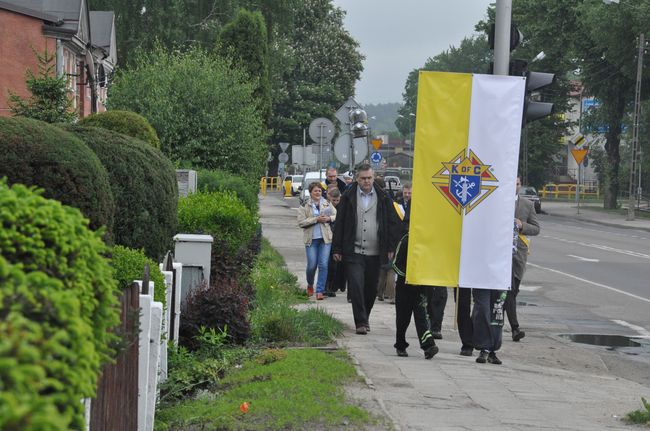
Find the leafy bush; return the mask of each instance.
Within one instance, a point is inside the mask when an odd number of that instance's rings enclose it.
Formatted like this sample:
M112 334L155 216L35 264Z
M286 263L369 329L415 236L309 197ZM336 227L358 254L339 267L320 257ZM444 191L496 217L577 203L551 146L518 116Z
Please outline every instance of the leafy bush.
M65 126L80 138L93 150L104 165L109 175L111 188L116 201L114 236L115 243L135 249L143 248L147 256L156 259L161 258L171 245L172 238L176 231L177 204L178 196L175 171L171 163L161 152L142 141L104 129L91 127Z
M643 408L626 414L625 419L628 423L643 424L650 425L650 403L643 397L641 397L641 403L642 401Z
M112 354L111 346L118 338L110 332L119 322L115 283L108 260L103 255L108 251L98 232L93 232L87 228L88 223L78 210L41 197L39 192L18 184L9 188L4 181L0 181L0 293L0 394L0 429L58 429L36 426L52 410L48 405L53 402L58 412L52 415L52 424L72 423L71 428L82 429L83 411L80 398L94 396L96 382L103 363L109 361Z
M233 65L230 61L197 48L170 51L158 47L146 52L141 50L129 68L117 75L110 89L108 101L110 109L123 109L139 113L149 120L160 138L162 151L176 162L186 163L192 166L209 169L217 168L258 178L263 174L267 152L267 132L253 95L256 86L243 71Z
M246 206L250 210L255 213L258 211L258 190L259 186L256 177L245 177L236 175L225 171L217 170L202 170L198 172L198 183L197 187L201 191L213 192L218 191L233 191L237 196Z
M60 201L67 205L79 208L84 215L90 219L90 227L94 230L106 225L108 236L112 231L115 206L107 172L95 154L75 136L56 127L40 121L24 118L8 118L0 117L0 177L6 176L9 184L21 183L30 186L37 186L44 189L43 196Z
M113 111L107 111L91 115L82 119L77 123L81 126L98 127L127 135L141 140L148 143L153 147L159 149L160 147L160 141L155 131L149 122L145 118L135 112L115 110Z
M246 246L253 237L258 227L257 217L242 203L233 192L197 192L179 200L178 211L178 230L183 233L210 234L217 240L223 241L229 253L235 253L241 248Z
M142 250L135 250L120 246L115 246L112 250L112 257L111 264L114 270L114 278L117 280L119 289L123 290L129 287L134 280L142 280L144 272L144 268L145 264L149 264L149 269L150 281L154 281L154 300L166 304L166 290L164 282L164 277L157 263L151 259L147 258Z
M213 328L227 333L229 342L242 345L250 336L250 325L247 319L249 304L248 297L236 281L229 280L219 285L203 286L192 291L187 297L183 309L179 335L181 344L193 350L199 350L200 344L196 338L201 332L201 328Z

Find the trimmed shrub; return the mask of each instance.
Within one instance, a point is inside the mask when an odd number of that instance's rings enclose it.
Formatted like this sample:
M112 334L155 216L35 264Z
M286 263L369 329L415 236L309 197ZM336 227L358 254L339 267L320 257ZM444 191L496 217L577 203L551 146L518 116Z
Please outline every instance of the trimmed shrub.
M75 136L47 123L22 117L10 118L0 117L0 178L5 176L10 184L20 183L30 186L37 186L44 189L43 196L57 200L67 205L78 208L90 221L90 228L94 230L106 225L108 241L113 228L113 218L115 207L107 172L95 154Z
M203 286L193 291L187 296L182 312L182 316L179 333L180 343L192 350L200 349L200 344L196 337L201 333L201 327L209 329L213 328L226 332L228 341L237 344L242 344L250 337L250 325L247 319L249 304L248 297L244 292L247 288L242 288L235 280L227 280L218 285Z
M154 300L166 304L166 290L164 282L164 277L157 263L151 259L147 258L142 250L134 250L119 245L113 247L111 264L114 270L114 277L118 283L118 288L122 290L126 289L131 285L134 280L141 280L143 277L145 264L149 264L150 281L154 281Z
M34 419L51 411L47 404L53 402L59 415L53 415L53 423L72 421L71 429L81 429L83 424L83 409L79 399L94 395L97 378L104 363L110 361L117 338L111 331L119 322L115 282L108 259L103 255L108 251L99 234L88 229L88 222L77 209L65 206L56 201L43 198L41 193L19 184L10 187L0 180L0 287L0 393L8 392L2 397L0 429L58 429L36 426ZM28 428L21 427L22 420L27 420ZM2 426L5 419L14 427ZM14 412L13 404L20 407ZM3 416L8 409L12 414Z
M232 191L252 212L256 213L258 209L258 192L259 186L256 178L247 178L219 170L202 170L198 172L198 190L210 192L221 191Z
M199 192L180 199L178 207L178 226L179 232L194 234L210 234L218 241L222 241L227 248L228 252L233 254L248 244L258 229L258 221L257 216L253 214L233 192Z
M103 129L91 127L65 126L85 142L96 154L104 165L109 174L110 184L116 203L114 234L114 243L135 249L144 249L146 256L159 260L170 247L173 236L176 232L177 205L178 195L175 171L171 163L160 151L137 139Z
M155 131L149 122L142 116L134 112L118 110L113 110L91 115L80 120L77 125L83 126L96 127L105 129L124 134L141 140L148 143L155 148L160 149L160 141Z

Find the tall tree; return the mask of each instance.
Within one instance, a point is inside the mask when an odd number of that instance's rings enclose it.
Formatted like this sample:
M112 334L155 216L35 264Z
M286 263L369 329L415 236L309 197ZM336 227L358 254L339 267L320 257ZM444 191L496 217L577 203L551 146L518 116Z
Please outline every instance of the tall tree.
M256 86L249 82L247 74L229 61L199 48L194 48L185 52L168 51L160 46L147 53L141 51L134 57L133 66L119 73L109 91L108 101L110 109L124 109L139 113L147 119L155 129L160 139L161 149L170 159L182 165L211 169L217 168L254 178L263 174L266 151L266 132L253 95Z
M363 56L358 50L359 46L343 25L344 11L333 5L332 0L305 0L296 4L293 13L293 26L278 26L275 31L271 57L271 73L273 108L274 115L272 120L273 142L280 142L284 141L297 144L302 142L302 129L308 126L311 121L318 117L333 118L333 114L347 98L354 95L354 86L363 68L362 64Z
M263 16L260 12L251 12L241 8L234 19L224 26L219 36L217 51L222 55L231 56L235 64L248 73L251 78L256 81L257 85L255 96L261 114L267 124L269 123L271 114L271 101L269 77L267 32Z
M423 67L410 72L406 81L403 96L403 105L399 111L400 116L395 122L398 129L403 136L408 136L411 131L413 118L410 114L416 112L417 102L418 80L420 70L433 71L474 73L487 73L491 55L485 35L475 35L463 39L458 47L452 46L441 53L427 59Z
M586 94L595 96L602 103L600 110L607 126L605 150L607 154L606 186L604 204L605 208L616 208L618 204L617 199L620 189L619 171L620 167L620 146L623 120L632 107L636 77L637 38L640 32L649 32L650 12L650 4L643 0L627 0L617 5L606 5L599 1L585 1L575 7L578 36L574 37L575 53L579 61L581 76ZM645 73L644 88L650 86L650 76Z

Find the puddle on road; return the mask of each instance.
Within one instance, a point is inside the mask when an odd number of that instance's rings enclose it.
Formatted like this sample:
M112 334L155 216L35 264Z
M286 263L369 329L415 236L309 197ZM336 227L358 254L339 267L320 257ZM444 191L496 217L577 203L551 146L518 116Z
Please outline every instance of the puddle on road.
M576 343L610 347L641 347L640 343L633 341L630 337L618 335L590 334L561 334L560 336Z

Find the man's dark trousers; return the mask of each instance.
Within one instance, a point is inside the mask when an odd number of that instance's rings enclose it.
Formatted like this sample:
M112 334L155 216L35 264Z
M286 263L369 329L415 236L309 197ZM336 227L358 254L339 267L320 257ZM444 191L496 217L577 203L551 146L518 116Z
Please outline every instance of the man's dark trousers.
M348 289L352 303L353 314L356 327L368 325L369 321L369 316L374 304L376 298L380 266L380 257L355 254L344 257L345 272L348 280Z
M472 289L472 295L474 299L474 306L472 311L473 333L473 345L475 349L495 352L500 349L502 342L502 326L498 325L492 324L492 309L495 302L502 291L486 289Z
M396 342L394 347L399 350L405 350L409 345L406 341L406 332L411 320L411 316L413 315L420 345L423 351L436 344L430 331L430 325L426 309L427 297L425 290L429 287L405 284L405 280L403 276L398 276L395 291L396 323Z
M518 329L519 325L517 317L516 308L517 294L518 296L521 280L513 275L512 280L512 286L510 291L508 291L506 299L504 305L504 309L507 315L508 319L510 325L512 330Z
M444 315L444 312L448 296L447 288L439 286L426 286L427 305L427 309L431 330L435 332L440 332Z
M473 342L473 323L471 317L471 305L472 289L466 288L454 289L454 297L458 304L457 307L457 321L459 333L461 340L463 349L472 349L474 345Z

